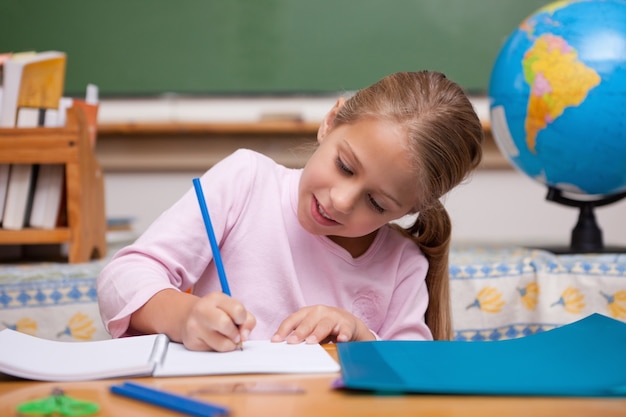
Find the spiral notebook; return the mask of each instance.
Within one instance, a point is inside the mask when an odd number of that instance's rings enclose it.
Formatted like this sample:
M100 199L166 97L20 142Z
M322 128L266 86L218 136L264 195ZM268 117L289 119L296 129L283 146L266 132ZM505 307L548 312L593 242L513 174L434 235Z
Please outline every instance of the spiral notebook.
M149 335L88 342L66 342L43 339L5 328L0 333L0 372L25 379L48 381L80 381L115 378L146 376L162 377L235 374L284 373L315 373L338 372L339 364L319 344L297 344L275 343L268 341L244 341L243 349L225 353L189 351L182 344L172 342L164 335Z

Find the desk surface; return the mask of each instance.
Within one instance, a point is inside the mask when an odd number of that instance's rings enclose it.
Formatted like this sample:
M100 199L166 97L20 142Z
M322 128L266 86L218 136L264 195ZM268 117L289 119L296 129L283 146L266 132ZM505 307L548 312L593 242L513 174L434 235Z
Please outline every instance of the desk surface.
M231 417L248 416L278 417L283 416L340 416L344 417L357 416L474 416L478 417L499 416L556 416L567 417L590 416L626 416L626 399L511 397L445 396L419 395L386 395L382 396L347 392L332 389L332 383L337 379L338 373L317 375L251 375L180 378L139 378L135 381L180 394L184 394L224 406L231 410ZM114 380L68 383L33 382L0 377L0 416L14 416L17 404L49 395L53 388L60 388L73 397L97 402L102 407L97 416L122 416L137 417L179 416L179 414L109 393L109 386L120 381ZM330 344L326 349L336 358L336 349Z

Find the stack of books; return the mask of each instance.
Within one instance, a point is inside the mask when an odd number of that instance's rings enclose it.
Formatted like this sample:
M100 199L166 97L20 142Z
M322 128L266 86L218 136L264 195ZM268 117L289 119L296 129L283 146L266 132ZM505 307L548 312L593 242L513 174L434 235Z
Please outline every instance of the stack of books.
M88 120L91 143L95 145L98 102L98 88L92 84L88 86L85 100L63 97L66 63L66 53L57 51L0 53L0 128L21 128L60 127L65 125L66 110L73 106L83 106ZM0 163L0 229L11 230L21 230L25 228L52 229L65 225L63 202L65 176L63 164L14 164Z

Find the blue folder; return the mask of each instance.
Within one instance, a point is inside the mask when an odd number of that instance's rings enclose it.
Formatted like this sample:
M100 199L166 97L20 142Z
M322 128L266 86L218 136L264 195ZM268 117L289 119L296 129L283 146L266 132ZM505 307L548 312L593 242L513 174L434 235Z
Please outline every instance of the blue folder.
M364 390L388 393L406 393L472 395L616 397L626 397L626 323L598 314L593 314L576 322L538 334L512 340L481 342L449 341L385 341L341 343L337 345L344 387L349 389Z

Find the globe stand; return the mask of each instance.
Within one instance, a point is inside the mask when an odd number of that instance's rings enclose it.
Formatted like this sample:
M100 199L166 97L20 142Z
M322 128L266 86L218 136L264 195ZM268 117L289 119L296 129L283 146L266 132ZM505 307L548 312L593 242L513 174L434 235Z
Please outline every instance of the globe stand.
M563 196L562 191L549 186L546 200L573 207L578 207L580 211L577 223L572 230L570 248L545 248L553 252L564 254L568 253L572 254L579 253L622 253L626 252L626 248L620 247L604 247L602 231L598 225L593 208L604 206L618 201L626 197L626 192L608 196L594 200L576 200Z

